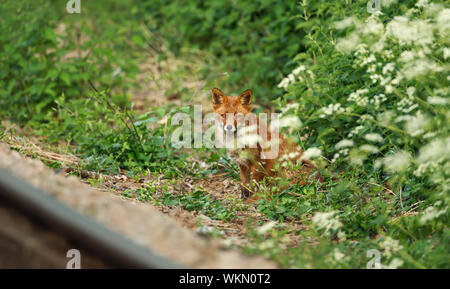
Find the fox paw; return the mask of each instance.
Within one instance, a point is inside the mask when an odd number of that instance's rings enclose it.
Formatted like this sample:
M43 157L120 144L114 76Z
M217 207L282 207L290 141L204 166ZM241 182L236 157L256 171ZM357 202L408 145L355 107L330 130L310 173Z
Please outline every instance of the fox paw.
M241 188L241 198L245 200L246 199L250 197L251 196L251 192L246 188Z

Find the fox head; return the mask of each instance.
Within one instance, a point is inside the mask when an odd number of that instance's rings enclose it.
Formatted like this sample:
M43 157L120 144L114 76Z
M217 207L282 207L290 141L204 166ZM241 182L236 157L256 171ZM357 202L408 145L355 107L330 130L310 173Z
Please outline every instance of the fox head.
M243 92L238 96L229 96L225 95L222 91L217 88L213 88L212 93L212 102L213 108L215 113L220 116L220 123L223 128L226 132L236 132L238 126L240 122L244 121L244 117L251 112L252 98L252 91L249 89Z

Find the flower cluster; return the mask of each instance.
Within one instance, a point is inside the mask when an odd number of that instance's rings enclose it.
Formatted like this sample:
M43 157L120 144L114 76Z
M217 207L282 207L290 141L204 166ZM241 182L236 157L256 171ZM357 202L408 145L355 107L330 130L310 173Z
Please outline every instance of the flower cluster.
M332 115L336 113L342 113L345 111L344 108L341 107L341 104L337 103L335 104L331 104L324 108L323 107L323 112L320 116L321 118L325 118L328 116Z
M418 154L404 149L398 149L375 161L375 166L379 167L383 166L388 172L395 174L416 166L415 172L416 176L427 176L435 181L441 179L440 188L447 186L445 181L435 172L443 167L448 166L445 147L441 120L432 118L438 111L434 110L430 111L430 105L438 107L448 105L449 88L440 82L432 81L434 75L441 75L447 73L449 69L444 60L449 57L450 51L447 47L439 48L448 38L450 30L450 10L440 5L421 0L404 15L395 16L387 21L381 21L381 13L374 13L364 21L352 18L347 18L334 24L336 29L348 29L353 27L353 31L344 38L337 40L336 48L345 53L354 55L354 67L365 68L368 82L365 87L360 88L349 94L345 107L339 106L340 111L363 111L364 118L357 121L360 125L353 127L347 134L347 138L336 144L333 162L348 154L348 150L353 144L348 141L360 142L364 140L370 142L359 146L359 151L376 155L380 150L378 146L385 146L386 136L377 132L360 134L368 128L373 131L394 127L395 131L389 134L391 141L398 131L413 138L432 139ZM336 111L333 106L324 107L322 117L327 117ZM427 86L410 85L418 79L420 84L425 75L429 80ZM398 147L410 141L406 138L399 138L394 141ZM428 156L431 147L438 152L439 158Z
M404 248L403 247L402 244L401 246L398 240L392 239L391 237L387 237L381 242L380 246L383 250L383 254L388 257L390 257L395 253L400 250Z
M364 88L365 89L360 89L350 94L347 100L355 102L358 106L365 106L369 103L369 99L367 96L363 96L369 92L369 90Z
M314 75L311 70L307 70L305 66L304 65L300 65L300 66L293 70L287 77L283 78L281 82L278 84L278 88L280 88L287 89L289 86L297 81L304 81L304 76L302 76L302 74L307 73L310 77L314 78Z
M393 175L412 175L428 179L437 186L434 190L443 195L450 185L447 179L449 168L450 144L448 134L448 108L449 102L448 72L450 67L445 60L450 56L449 42L450 30L450 10L441 5L420 0L403 15L384 17L383 13L374 13L364 20L348 17L334 24L334 29L347 31L346 36L338 39L334 43L337 50L351 59L353 68L358 71L363 71L361 85L343 97L338 96L331 104L322 105L316 117L330 121L337 119L346 121L337 125L345 128L331 149L333 154L332 163L351 163L359 166L366 162ZM443 197L443 206L448 206L449 198ZM315 87L311 86L311 91L315 92ZM431 208L428 215L433 215ZM295 112L300 115L300 109Z
M342 224L336 216L334 216L338 213L335 211L332 211L328 212L318 212L313 216L312 221L319 229L324 230L325 234L329 234L337 232L342 226Z
M338 21L318 32L312 26L305 42L309 45L304 53L299 54L295 59L302 68L292 71L279 85L288 91L284 98L295 105L284 106L283 113L297 116L303 125L302 130L308 137L306 144L315 146L323 157L316 162L320 168L332 174L342 172L342 179L327 192L328 212L321 208L313 215L312 222L328 236L349 229L343 225L349 223L343 209L333 201L347 198L348 191L357 191L366 202L354 207L373 212L376 223L400 216L412 231L417 226L426 226L440 232L430 238L434 240L442 240L441 228L447 227L450 198L450 184L448 176L450 171L449 105L450 57L450 11L443 1L418 0L414 3L391 0L382 0L381 11L361 14L353 10ZM391 235L379 243L387 264L382 268L410 267L412 262L402 258L411 252L412 245L405 241L404 236L389 228L392 224L388 224L381 230ZM330 250L326 252L330 262L338 264L345 259L344 251ZM361 177L358 181L347 181L355 176ZM285 162L296 156L287 154ZM309 81L309 75L315 75L314 81ZM401 244L406 247L404 252L395 254L403 248ZM377 197L375 202L372 193L376 192ZM342 212L339 220L336 212ZM379 200L383 206L375 205ZM314 71L309 73L306 67Z

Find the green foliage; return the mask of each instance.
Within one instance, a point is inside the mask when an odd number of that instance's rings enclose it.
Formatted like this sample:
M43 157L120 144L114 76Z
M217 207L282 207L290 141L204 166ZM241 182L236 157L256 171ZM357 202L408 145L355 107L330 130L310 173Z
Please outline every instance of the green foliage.
M110 17L90 17L88 5L83 5L84 13L72 16L65 13L65 5L56 1L5 1L0 8L1 21L0 26L0 57L2 64L0 71L0 100L1 116L22 122L32 119L38 121L48 109L55 106L54 100L63 92L67 98L78 98L86 94L89 88L87 84L88 80L96 81L102 86L112 89L119 86L123 92L132 85L132 81L125 81L133 78L137 70L135 55L130 55L130 49L123 50L128 44L138 51L141 46L131 41L139 34L136 29L138 23L127 21L116 22ZM109 13L105 6L100 9L96 9L97 13Z
M444 264L450 253L448 242L449 200L448 188L449 106L449 86L446 50L448 45L448 9L441 3L415 5L415 1L396 3L385 2L381 14L370 15L366 10L367 1L353 1L351 6L342 2L315 1L301 7L303 18L298 25L307 31L306 52L298 54L294 59L299 64L279 85L285 89L285 95L275 102L286 116L297 115L303 125L301 133L309 135L303 146L319 148L328 162L322 160L317 163L326 171L340 171L338 183L328 182L323 193L313 194L304 191L296 200L289 195L282 195L272 200L273 204L262 202L263 209L283 207L269 213L277 220L295 214L301 215L306 208L312 216L311 224L322 224L335 225L341 237L322 231L323 235L344 240L348 238L369 243L374 236L381 235L380 240L388 240L386 246L399 243L395 254L385 253L386 263L408 267L438 267ZM423 255L423 251L429 252L439 250L444 256Z
M167 111L163 108L138 116L132 111L128 90L139 85L134 80L138 69L137 62L144 60L148 38L142 29L142 20L134 17L138 10L136 4L129 3L124 6L119 3L89 1L83 3L81 14L68 15L65 10L65 4L57 1L7 1L0 6L0 57L2 64L0 71L0 117L15 121L32 129L34 134L45 137L51 143L62 142L73 145L73 151L83 157L85 168L108 173L117 173L120 169L138 171L165 172L169 177L179 173L184 167L183 154L174 152L165 138L166 128L156 124L156 120L162 117ZM155 123L154 129L146 129L150 122ZM93 84L108 91L97 91ZM179 170L165 170L174 167Z
M424 268L450 268L449 203L449 83L448 72L449 42L448 5L442 1L415 6L417 1L383 1L382 14L369 16L366 0L334 1L212 1L82 1L82 14L70 15L65 12L65 1L2 1L0 9L0 117L15 122L50 144L63 144L83 159L82 168L112 174L123 170L135 177L153 173L174 179L180 176L190 175L197 179L220 171L235 179L239 178L236 166L225 157L223 151L213 152L203 148L195 152L200 159L207 154L202 165L189 159L188 152L173 147L169 140L175 128L158 121L165 116L168 124L175 112L191 113L189 106L172 109L164 107L153 108L141 115L133 111L130 89L140 86L135 80L140 64L149 53L157 53L160 61L166 56L161 39L167 40L169 48L183 58L183 53L201 49L207 83L216 83L231 93L250 88L254 90L257 103L269 107L269 99L287 117L297 116L304 126L297 133L303 147L321 149L323 158L315 160L325 178L325 184L291 187L258 201L257 208L266 217L276 222L273 228L264 232L250 225L248 231L249 243L245 251L268 256L286 267L329 268L364 268L369 260L367 252L372 249L379 250L385 267ZM241 204L221 202L202 189L179 193L153 184L135 192L127 191L122 195L158 205L177 206L226 222L234 221ZM171 78L173 91L189 91L181 83L182 74ZM303 227L294 233L298 243L289 245L293 233L288 228L290 223L301 223ZM216 71L229 74L224 80ZM0 124L0 138L6 136Z
M56 140L63 138L67 141L77 144L74 151L83 157L85 169L87 169L109 173L119 173L119 168L136 172L148 171L165 173L169 177L180 173L169 169L174 167L181 171L186 165L184 160L185 156L182 152L176 152L165 135L169 131L163 126L159 125L155 122L167 112L163 109L155 109L144 114L137 115L126 106L122 107L112 102L110 94L102 91L90 93L90 97L86 99L69 100L63 96L56 100L57 106L54 120L45 125L46 132L50 132L52 138ZM155 127L148 130L149 123L153 123Z
M210 75L219 87L225 86L232 92L237 93L247 88L253 89L256 96L259 100L269 100L280 94L280 90L273 85L281 79L282 75L293 68L293 57L304 49L302 41L305 35L302 29L297 26L296 19L300 11L298 1L277 1L273 0L243 1L216 1L212 0L202 1L167 1L159 0L145 2L143 12L150 15L149 26L151 30L165 36L172 51L177 52L186 47L193 47L208 51L218 58L213 62L208 62L207 65L215 66L213 70L228 74L224 80L219 79L219 75ZM205 71L211 71L211 68L205 67Z
M183 193L176 193L168 189L168 186L161 187L157 187L153 185L140 189L133 194L126 192L123 196L130 197L134 196L141 201L150 201L156 205L173 206L179 206L188 211L194 211L217 220L228 221L235 220L234 209L218 200L215 197L201 189Z

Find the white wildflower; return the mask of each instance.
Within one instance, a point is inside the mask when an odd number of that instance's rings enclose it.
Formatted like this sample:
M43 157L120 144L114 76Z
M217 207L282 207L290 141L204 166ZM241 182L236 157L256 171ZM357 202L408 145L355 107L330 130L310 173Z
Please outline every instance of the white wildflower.
M340 230L337 234L338 239L341 240L346 240L347 238L346 234L344 233L346 232L341 231Z
M436 21L437 23L437 27L439 28L441 34L443 34L447 32L450 28L450 9L448 8L444 9L438 14Z
M344 139L340 141L335 145L336 150L337 149L340 149L346 147L351 147L355 144L354 143L352 140Z
M332 115L336 113L341 113L345 112L344 108L342 108L340 103L335 103L337 104L330 104L326 107L321 109L323 113L319 116L322 118L324 118L328 116L328 115Z
M401 16L396 16L386 27L388 34L392 36L398 40L400 44L404 45L404 44L408 45L413 44L420 46L428 45L432 43L434 38L433 35L433 26L429 22L422 20L418 20L410 21L409 17Z
M341 30L353 25L353 19L350 17L348 17L340 21L334 22L334 27L339 30Z
M367 44L363 43L362 43L358 45L355 50L355 55L366 55L368 52L367 48Z
M276 222L272 221L270 221L266 223L257 229L258 234L260 234L262 235L266 233L272 229L276 224Z
M433 92L434 95L447 96L449 95L450 91L450 87L446 87L444 88L434 89Z
M358 123L364 123L368 121L374 120L374 117L372 115L368 114L363 114L363 116L362 114L358 120Z
M446 158L449 158L450 154L450 137L445 138L447 139L438 139L434 140L422 147L419 151L419 155L417 160L419 163L423 163L433 161L437 162Z
M300 160L309 159L307 160L318 157L321 155L321 150L317 148L313 147L311 148L309 148L305 151L304 152L300 159Z
M303 65L301 65L292 71L292 74L296 76L301 72L306 70L305 66Z
M345 255L341 252L340 252L338 248L335 248L333 252L334 259L337 261L342 261L340 260L344 259Z
M408 87L407 90L407 95L411 98L413 98L414 94L416 90L416 88L414 87Z
M288 78L284 78L278 85L277 87L280 88L287 89L288 85L289 87L290 82Z
M357 47L360 42L360 39L357 33L354 32L351 34L346 38L340 38L336 46L337 48L338 49L346 53L348 53L352 51Z
M411 51L404 51L400 54L399 61L406 63L412 61L415 57L415 53Z
M440 210L433 206L430 206L424 211L419 221L419 223L423 225L429 221L433 219L437 218L442 215L446 213L447 210L445 209ZM435 204L435 206L436 206L440 204Z
M388 59L392 59L394 56L393 52L392 51L392 50L387 49L382 51L382 56L383 54L384 58Z
M385 91L387 94L391 94L393 90L393 86L388 84L388 85L385 86Z
M417 7L422 7L420 8L427 7L429 5L428 0L420 0L414 5Z
M294 83L295 81L295 77L292 73L288 75L288 78L290 83Z
M336 162L339 158L340 157L340 153L336 153L336 155L335 153L332 159L331 162L332 163Z
M356 135L358 135L360 131L365 127L361 125L359 126L358 126L352 129L348 135L346 135L350 138L351 138Z
M399 172L403 171L407 169L411 161L411 157L409 153L405 151L399 151L395 153L388 155L387 156L383 158L383 163L385 167L388 171L392 173Z
M352 101L356 103L357 105L362 106L366 106L369 101L369 98L364 96L363 95L369 92L368 89L360 89L356 91L352 93L351 93L347 99L348 101ZM372 74L371 77L373 76Z
M373 103L377 109L379 108L381 103L385 102L387 99L387 97L383 94L377 94L379 95L375 95L370 101L370 103Z
M361 146L360 145L360 150L364 152L370 153L374 154L379 152L378 146L377 148L376 146L369 144L365 144Z
M381 75L377 74L372 74L368 77L372 80L372 83L376 83L379 79L380 80L380 84L383 84L381 83L383 79L383 77Z
M442 72L443 70L444 69L435 62L428 59L415 59L417 60L406 63L404 67L401 70L401 74L408 80L412 79L419 76L427 74L431 72Z
M394 258L390 263L389 265L382 265L382 268L385 269L396 269L403 265L404 261L398 258Z
M374 167L378 169L382 167L383 163L383 159L377 159L376 161L375 159L374 166Z
M374 142L383 142L383 137L380 135L376 133L369 133L364 136L366 140Z
M326 231L324 232L330 234L330 230L336 231L340 228L342 227L342 223L336 218L335 217L335 213L336 215L337 211L331 211L329 212L317 212L312 218L312 222L320 229L322 229Z
M381 0L381 3L382 7L388 7L392 5L393 3L397 3L397 0Z
M410 98L402 98L397 104L397 106L398 110L404 113L409 113L413 110L419 106L413 102Z
M430 17L436 17L436 15L440 12L446 8L443 5L435 3L429 3L429 4L425 9L427 13Z
M395 64L391 62L392 63L388 63L383 67L382 72L384 74L386 74L392 72L395 68Z
M334 248L334 249L331 253L327 258L327 261L335 265L340 263L344 263L350 260L350 258L349 256L345 256L338 248Z
M392 80L391 85L398 85L404 77L400 74L399 74Z
M258 248L261 250L265 250L269 249L274 248L276 244L275 244L274 240L273 240L270 239L265 241L260 244L259 244Z
M380 35L384 34L384 26L377 17L370 17L366 22L362 29L361 33L366 35L371 34Z
M285 114L287 112L292 109L296 112L297 111L299 107L299 103L291 103L286 105L281 108L281 114Z
M294 159L301 153L297 151L296 152L292 152L287 155L288 158L290 159Z
M446 59L450 56L450 49L448 48L444 48L443 51L443 58Z
M344 149L340 149L339 152L342 156L344 156L348 155L349 151L349 148L342 148Z
M384 250L383 254L389 258L393 254L402 249L403 249L403 246L399 244L399 241L391 238L391 237L387 236L380 244L380 247Z
M293 115L289 115L284 117L279 120L279 126L282 127L289 127L292 129L296 129L300 128L302 124L298 117Z
M387 110L387 111L382 112L377 115L377 120L384 126L385 126L389 125L392 121L392 120L396 115L396 113L395 112L391 110Z
M435 96L432 96L428 97L427 101L429 104L438 105L444 105L448 104L448 99L441 97Z
M367 72L370 73L375 73L376 71L376 67L378 67L374 64L372 64L367 68Z
M364 66L368 64L376 62L377 60L375 56L376 55L370 54L368 57L364 58L363 59L363 60L360 65L360 66Z
M424 133L427 128L429 124L429 119L423 114L419 112L416 115L408 119L405 127L407 132L412 136L418 136Z

